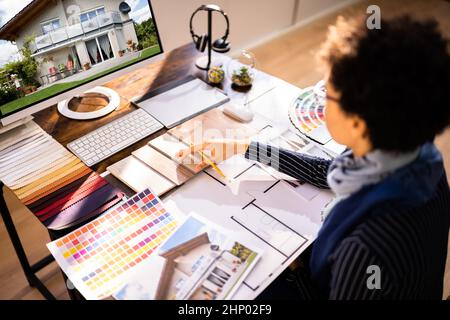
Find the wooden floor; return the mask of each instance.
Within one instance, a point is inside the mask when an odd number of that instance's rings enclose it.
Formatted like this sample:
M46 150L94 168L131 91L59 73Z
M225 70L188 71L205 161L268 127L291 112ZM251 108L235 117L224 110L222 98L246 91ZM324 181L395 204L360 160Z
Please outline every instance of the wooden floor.
M271 74L281 78L300 87L308 86L320 80L322 76L315 66L314 56L325 37L328 25L333 23L338 15L349 16L359 13L365 13L368 4L376 4L380 6L382 16L387 17L406 12L418 17L434 17L440 22L442 31L450 38L450 3L443 0L413 0L407 1L393 0L379 1L371 0L363 1L320 19L306 26L279 37L254 49L259 64L259 68ZM43 299L38 291L29 287L23 274L4 226L0 221L0 299ZM46 231L28 210L21 205L11 194L7 194L7 200L13 213L13 218L26 249L29 259L33 262L49 253L45 245L49 240ZM63 280L57 264L53 263L39 273L41 278L58 299L68 299ZM436 139L436 143L444 156L446 169L450 181L450 129ZM450 261L448 257L445 284L444 298L450 295Z

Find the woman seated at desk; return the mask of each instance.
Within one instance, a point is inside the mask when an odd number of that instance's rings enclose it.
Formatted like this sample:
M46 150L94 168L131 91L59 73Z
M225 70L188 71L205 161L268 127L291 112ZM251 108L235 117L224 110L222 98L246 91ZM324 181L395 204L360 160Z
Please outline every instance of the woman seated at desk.
M245 149L247 157L276 166L277 170L321 188L331 188L337 197L325 220L312 249L309 263L295 271L284 272L261 296L270 298L293 297L303 298L319 297L333 299L442 299L450 217L450 193L441 155L433 143L434 138L450 123L450 59L447 40L440 34L436 23L414 21L407 17L381 21L381 29L367 30L365 19L345 20L341 19L332 27L319 55L327 70L326 124L331 135L339 143L346 145L350 149L331 161L247 141L209 141L180 152L180 158L200 148L215 149L235 147ZM286 275L295 280L296 286L286 285Z

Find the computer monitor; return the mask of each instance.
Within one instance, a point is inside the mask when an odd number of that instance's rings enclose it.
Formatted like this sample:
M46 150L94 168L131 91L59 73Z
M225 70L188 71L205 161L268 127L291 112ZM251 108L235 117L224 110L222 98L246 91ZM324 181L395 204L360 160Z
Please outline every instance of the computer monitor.
M0 119L3 126L10 124L61 101L77 95L95 86L106 82L116 77L142 67L162 57L163 50L150 0L25 0L23 7L17 12L0 12L0 40L4 43L9 42L12 47L16 46L19 53L10 58L0 66Z

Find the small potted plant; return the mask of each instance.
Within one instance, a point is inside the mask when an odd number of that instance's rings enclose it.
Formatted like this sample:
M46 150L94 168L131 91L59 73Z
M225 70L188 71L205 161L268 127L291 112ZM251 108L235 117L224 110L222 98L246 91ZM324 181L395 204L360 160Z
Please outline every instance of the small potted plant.
M119 57L122 57L124 54L124 50L120 50L118 51Z
M58 63L58 69L60 73L61 71L61 73L65 71L66 66L62 63L60 63L59 65Z
M253 75L249 72L249 68L244 66L236 70L234 70L231 78L234 85L241 87L247 87L252 85L253 79Z
M83 65L83 69L85 70L89 70L90 68L90 63L88 62L84 64Z
M223 70L220 66L215 66L217 67L213 67L208 70L208 79L210 83L215 84L220 84L224 79L225 74Z
M128 51L131 51L129 52L133 51L133 42L132 40L129 40L127 41Z

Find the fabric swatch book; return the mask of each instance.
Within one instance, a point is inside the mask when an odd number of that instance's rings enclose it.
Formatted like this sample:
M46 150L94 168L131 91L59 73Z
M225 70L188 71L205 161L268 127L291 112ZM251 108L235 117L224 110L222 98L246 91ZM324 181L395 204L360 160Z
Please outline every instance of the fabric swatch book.
M256 264L261 256L262 252L251 244L240 241L233 233L216 225L209 221L196 215L190 215L186 219L159 248L155 254L138 268L129 280L113 297L122 300L150 299L161 300L217 300L232 299L233 295Z
M21 202L28 207L47 228L53 230L59 230L72 227L100 214L118 203L124 194L83 164L83 163L36 124L32 121L28 121L13 128L1 134L0 145L0 179L7 187L11 189Z
M63 271L86 299L103 299L108 297L126 284L133 270L157 253L157 248L163 243L178 225L178 218L166 210L159 198L151 190L147 189L122 202L101 216L66 235L48 244L48 248Z

